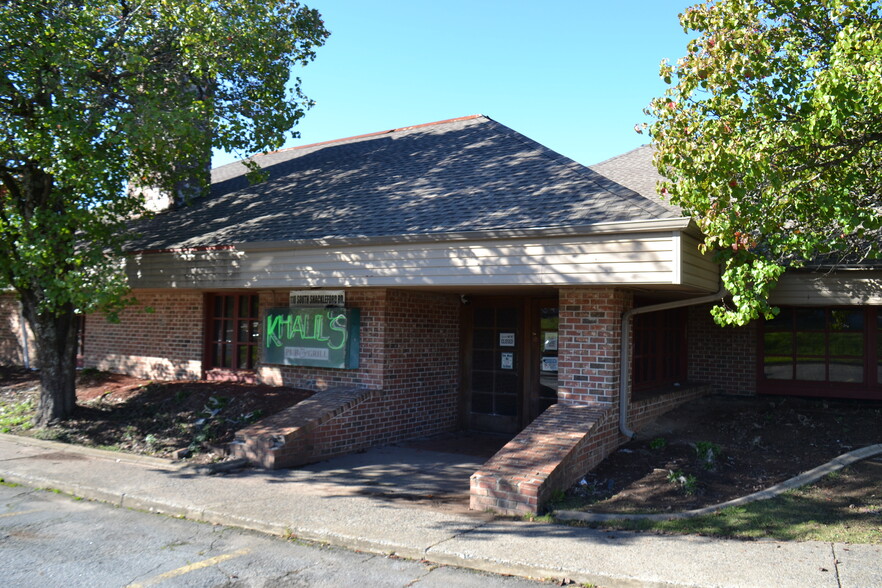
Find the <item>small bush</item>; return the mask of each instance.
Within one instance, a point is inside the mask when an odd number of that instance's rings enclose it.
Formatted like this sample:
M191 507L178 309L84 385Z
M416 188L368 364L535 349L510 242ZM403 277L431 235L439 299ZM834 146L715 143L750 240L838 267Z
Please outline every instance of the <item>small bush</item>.
M649 449L656 450L663 449L667 444L666 439L662 437L658 437L649 442Z
M680 486L684 493L690 496L695 494L698 490L698 479L693 475L687 475L678 470L670 470L667 478L668 482Z
M720 446L712 442L703 441L695 443L695 449L698 457L705 469L711 470L715 468L717 461L722 454L722 450Z

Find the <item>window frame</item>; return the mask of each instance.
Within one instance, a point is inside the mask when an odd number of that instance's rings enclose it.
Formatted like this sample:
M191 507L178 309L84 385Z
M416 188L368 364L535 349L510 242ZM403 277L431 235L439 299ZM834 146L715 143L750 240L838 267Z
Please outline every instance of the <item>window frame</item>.
M688 310L684 307L634 315L632 326L632 347L631 384L633 392L643 392L667 387L679 383L685 383L688 376L688 353L687 336Z
M781 312L792 312L790 330L771 330L766 327L770 321L760 320L757 330L757 392L761 394L775 394L809 396L820 396L863 399L882 399L882 349L878 346L882 339L882 307L830 305L826 306L797 306L781 305ZM783 332L790 333L790 357L791 378L768 378L766 372L766 333ZM831 354L831 334L851 333L860 332L863 349L862 355ZM862 381L854 382L831 380L831 366L849 359L857 359L862 371ZM824 380L798 379L799 357L823 359ZM861 312L863 327L860 331L831 326L831 316L836 311ZM798 333L813 334L824 333L824 354L800 354ZM798 329L798 312L807 310L824 311L824 329ZM768 357L785 357L784 353L775 353Z
M261 337L260 324L260 295L252 291L232 291L205 293L205 321L203 367L204 372L220 370L228 372L254 372L260 364L259 347ZM216 326L219 321L229 323L229 327L223 331L230 334L230 339L220 339L215 336ZM225 307L227 299L232 299L232 308L229 317L223 310L219 317L216 309ZM252 324L246 326L247 333L244 340L241 336L240 326L243 322ZM241 367L240 355L242 347L248 349L245 354L245 367ZM224 355L219 362L216 352L219 346L225 346ZM242 298L247 298L247 314L242 313ZM229 366L225 363L229 352Z

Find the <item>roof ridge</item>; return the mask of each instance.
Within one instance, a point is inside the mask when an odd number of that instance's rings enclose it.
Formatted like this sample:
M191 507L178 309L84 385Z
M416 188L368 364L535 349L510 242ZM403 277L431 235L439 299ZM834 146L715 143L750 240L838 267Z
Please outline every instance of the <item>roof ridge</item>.
M289 147L255 155L259 155L263 156L325 145L350 141L399 132L407 131L415 129L480 118L489 118L482 114L475 114L465 116L425 123L366 133L353 136L322 141L308 144Z

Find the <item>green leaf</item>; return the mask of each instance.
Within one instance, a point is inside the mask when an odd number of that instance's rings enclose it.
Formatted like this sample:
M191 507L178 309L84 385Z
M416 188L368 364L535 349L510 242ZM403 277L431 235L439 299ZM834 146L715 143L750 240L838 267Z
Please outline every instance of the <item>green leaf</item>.
M868 0L795 2L788 0L722 0L694 6L681 14L681 25L699 36L686 47L686 55L660 74L678 81L647 109L654 120L649 126L659 171L671 180L667 186L673 202L694 218L706 235L702 248L716 251L723 268L723 282L732 295L730 306L713 310L718 323L739 324L774 312L767 300L783 271L835 252L837 259L857 259L882 255L882 227L880 194L882 190L882 49L880 4ZM678 104L676 112L666 107L668 102Z

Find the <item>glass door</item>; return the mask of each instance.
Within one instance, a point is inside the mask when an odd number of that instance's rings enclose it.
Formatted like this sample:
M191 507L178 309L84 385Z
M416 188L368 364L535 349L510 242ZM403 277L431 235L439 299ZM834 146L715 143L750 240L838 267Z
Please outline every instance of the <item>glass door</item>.
M470 332L466 338L466 366L465 373L467 421L469 429L503 433L516 433L521 429L523 376L523 353L524 345L521 326L522 314L521 304L509 301L477 300L470 306Z
M534 419L551 405L557 403L558 381L558 342L559 312L558 301L554 299L533 301L532 321L533 325L532 382L528 411L530 422Z

